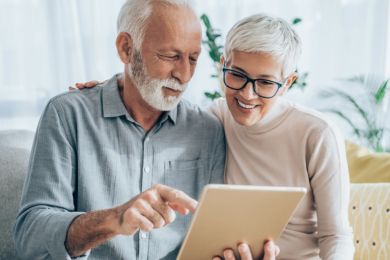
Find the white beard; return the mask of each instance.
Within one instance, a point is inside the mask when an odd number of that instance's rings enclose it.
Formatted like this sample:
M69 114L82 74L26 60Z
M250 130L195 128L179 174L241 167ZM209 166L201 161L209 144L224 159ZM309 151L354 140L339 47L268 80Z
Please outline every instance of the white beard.
M133 61L128 68L127 72L132 79L135 85L144 101L154 108L161 111L167 111L171 110L177 106L181 99L182 95L186 88L188 84L180 84L177 80L173 79L166 79L162 80L158 79L154 79L149 76L143 63L142 58L140 52L135 50L133 57ZM181 92L178 96L164 96L163 91L163 87L169 88Z

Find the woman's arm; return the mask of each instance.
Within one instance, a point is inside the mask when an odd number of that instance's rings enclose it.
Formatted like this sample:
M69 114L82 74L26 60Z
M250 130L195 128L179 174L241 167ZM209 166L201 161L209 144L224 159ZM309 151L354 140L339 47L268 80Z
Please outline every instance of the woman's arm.
M309 147L311 147L310 156L308 167L317 215L318 221L318 232L320 252L321 259L353 259L354 252L352 230L350 226L348 217L349 197L350 192L349 185L349 175L344 144L343 140L336 129L328 125L326 128L313 133L309 139Z

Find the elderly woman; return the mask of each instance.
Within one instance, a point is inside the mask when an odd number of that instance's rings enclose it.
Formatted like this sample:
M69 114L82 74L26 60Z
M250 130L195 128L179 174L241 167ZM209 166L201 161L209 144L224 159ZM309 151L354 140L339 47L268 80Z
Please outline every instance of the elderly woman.
M343 141L335 127L318 112L292 103L282 97L296 78L296 68L301 49L300 38L287 22L278 18L258 14L243 19L233 26L227 36L224 54L221 60L223 67L223 78L225 86L225 99L218 99L210 109L221 121L224 127L228 145L226 168L226 182L230 184L305 187L308 191L303 200L291 219L281 237L276 242L280 249L279 259L352 259L354 250L352 240L352 232L348 222L349 181L348 170ZM239 247L242 259L252 259L247 246ZM224 251L224 259L228 260L235 259L231 248ZM90 82L85 84L76 84L78 88L95 86L97 82ZM265 251L272 251L267 243Z
M348 219L349 187L349 176L343 140L333 125L318 112L292 103L282 97L296 78L296 68L301 49L300 38L287 22L281 19L259 14L245 18L234 25L227 35L224 54L221 60L223 67L223 78L225 86L225 99L217 100L211 109L223 123L228 145L226 176L226 182L232 184L305 187L308 191L303 200L291 219L281 237L276 243L280 248L280 259L353 259L352 234Z

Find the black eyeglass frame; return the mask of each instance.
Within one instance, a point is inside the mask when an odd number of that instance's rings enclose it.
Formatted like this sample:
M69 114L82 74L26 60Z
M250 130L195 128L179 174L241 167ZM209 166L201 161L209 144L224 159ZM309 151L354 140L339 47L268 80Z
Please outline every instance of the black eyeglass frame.
M224 66L222 69L223 73L223 79L225 86L231 89L236 90L241 90L246 87L246 86L250 81L252 84L252 86L254 93L260 97L268 99L273 98L277 93L282 86L283 88L284 83L282 83L274 81L268 79L260 78L253 79L244 73L237 70L231 69ZM277 88L275 92L272 96L263 96L258 93L257 93L256 89L256 85L255 85L257 80L260 80L276 84L277 86ZM235 73L237 73L245 77L246 79L245 83L239 88L234 88L230 86L227 84L225 79L226 77L226 75L225 75L227 71L231 71Z

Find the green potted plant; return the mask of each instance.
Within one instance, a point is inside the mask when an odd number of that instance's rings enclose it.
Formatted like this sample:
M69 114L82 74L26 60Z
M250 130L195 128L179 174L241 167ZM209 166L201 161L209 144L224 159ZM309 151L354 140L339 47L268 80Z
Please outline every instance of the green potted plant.
M386 111L381 111L384 105L386 95L389 88L389 79L383 81L379 86L375 87L370 86L365 78L366 77L359 76L347 79L348 82L355 83L363 92L358 98L353 94L357 91L349 91L349 92L336 88L332 88L327 91L323 91L320 95L324 98L336 98L343 102L343 109L339 108L330 108L325 110L325 111L336 115L347 123L350 127L354 136L358 139L361 144L376 152L381 152L390 151L389 147L384 147L383 141L389 130L385 126Z

